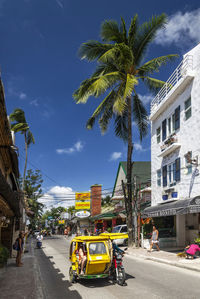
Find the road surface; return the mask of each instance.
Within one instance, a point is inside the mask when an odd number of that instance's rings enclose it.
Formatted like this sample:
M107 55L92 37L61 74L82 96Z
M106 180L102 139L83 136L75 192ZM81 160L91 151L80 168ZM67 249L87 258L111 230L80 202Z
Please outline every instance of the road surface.
M84 280L80 283L70 284L68 274L70 264L68 258L69 246L70 242L62 236L57 236L43 240L43 250L35 250L37 261L37 278L39 298L51 299L74 298L92 299L133 298L151 298L163 298L200 299L200 273L150 261L146 261L128 256L124 258L124 264L127 276L127 285L122 287L105 280Z

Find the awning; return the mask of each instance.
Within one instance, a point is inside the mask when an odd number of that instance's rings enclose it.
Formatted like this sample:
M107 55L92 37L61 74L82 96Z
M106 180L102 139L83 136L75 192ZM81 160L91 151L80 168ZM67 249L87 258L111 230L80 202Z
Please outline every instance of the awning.
M200 196L198 196L191 199L179 200L171 202L160 204L156 206L145 208L142 213L142 218L153 217L171 216L176 215L180 215L194 213L199 213L200 211Z

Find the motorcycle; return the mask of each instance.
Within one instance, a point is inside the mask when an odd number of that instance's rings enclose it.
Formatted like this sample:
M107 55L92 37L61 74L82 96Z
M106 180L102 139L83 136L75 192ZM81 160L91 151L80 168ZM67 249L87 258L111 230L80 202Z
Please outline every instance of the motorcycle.
M41 249L42 245L42 242L37 240L36 245L38 249Z
M123 256L125 252L115 252L113 255L113 259L111 271L112 274L111 275L113 278L117 283L117 284L121 285L121 286L125 284L126 276L125 270L122 262L123 258ZM128 249L126 248L123 250L125 251Z

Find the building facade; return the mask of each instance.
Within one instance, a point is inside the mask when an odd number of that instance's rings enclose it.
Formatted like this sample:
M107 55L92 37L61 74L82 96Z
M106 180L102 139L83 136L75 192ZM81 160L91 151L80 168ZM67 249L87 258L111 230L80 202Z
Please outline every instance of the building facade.
M18 234L20 229L21 229L23 209L23 198L19 189L18 182L19 175L18 164L18 159L13 143L10 128L9 122L7 117L4 94L3 85L0 79L0 245L5 246L9 251L11 255L12 251L12 247L13 241Z
M183 56L183 60L170 77L166 83L153 100L151 104L151 112L150 116L151 124L151 183L152 190L151 207L146 209L145 214L148 217L170 216L174 218L174 228L176 231L176 246L184 246L186 243L191 242L199 235L200 227L200 176L199 172L200 156L200 140L199 136L200 128L200 43L197 46Z

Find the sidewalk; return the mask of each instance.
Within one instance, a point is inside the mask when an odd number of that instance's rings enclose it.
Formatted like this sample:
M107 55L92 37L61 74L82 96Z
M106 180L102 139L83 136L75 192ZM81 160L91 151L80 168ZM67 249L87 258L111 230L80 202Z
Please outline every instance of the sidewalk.
M138 258L145 260L149 260L174 266L200 272L200 258L197 258L193 260L179 257L176 256L177 252L173 252L169 249L162 250L158 251L154 250L152 252L148 252L146 249L140 248L129 248L127 253L130 256Z
M6 299L11 298L20 299L24 298L35 299L41 298L40 293L36 286L36 282L35 267L35 258L32 246L31 245L32 239L28 239L27 248L28 252L24 254L22 259L23 267L16 267L14 258L9 259L7 267L3 269L0 269L0 295L1 299Z

